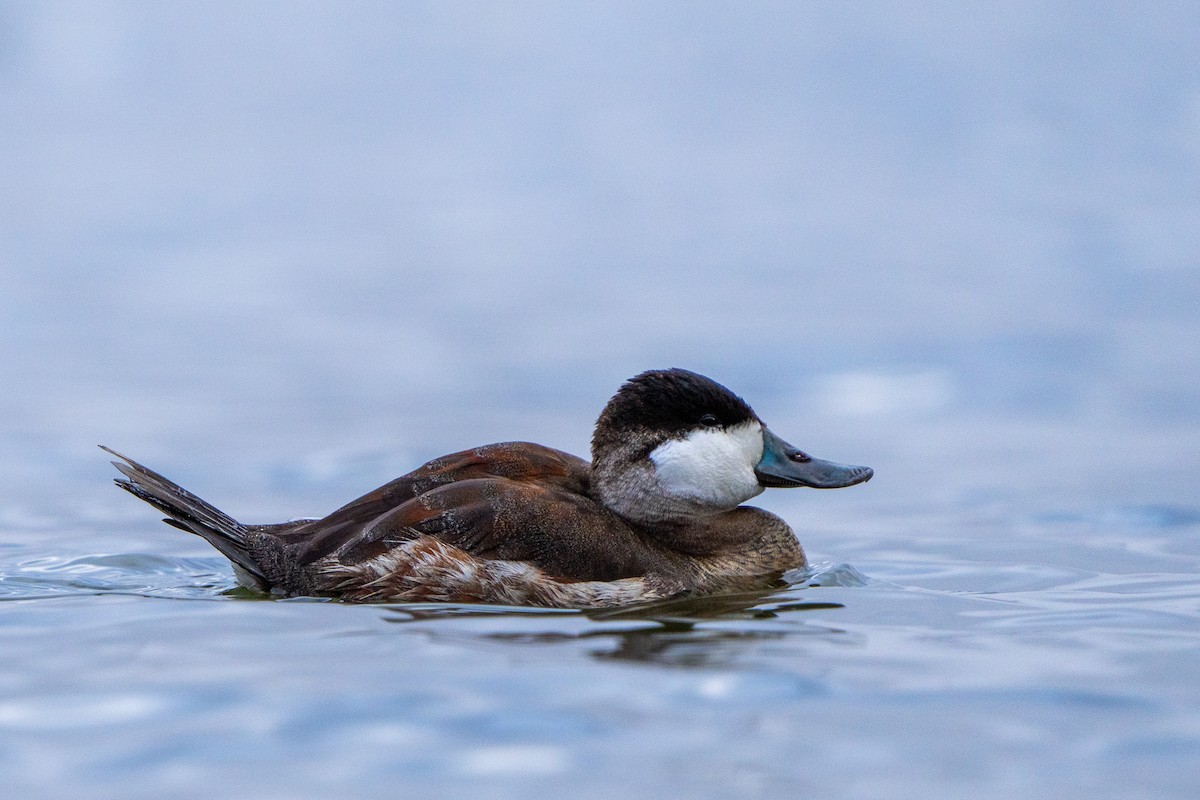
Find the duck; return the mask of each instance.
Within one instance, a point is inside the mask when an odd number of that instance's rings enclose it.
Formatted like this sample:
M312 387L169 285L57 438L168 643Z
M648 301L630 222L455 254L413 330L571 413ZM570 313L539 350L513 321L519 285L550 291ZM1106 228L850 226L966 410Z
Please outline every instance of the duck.
M243 524L144 465L102 445L121 474L115 484L164 513L166 524L202 537L230 561L239 585L277 597L318 597L357 603L446 603L586 609L623 606L689 596L753 590L778 585L786 572L807 566L805 554L791 527L779 516L744 503L769 488L842 488L869 481L874 470L813 458L772 432L743 399L715 380L682 368L645 371L623 383L598 416L591 442L591 462L545 445L519 441L490 444L439 457L321 517L270 524Z

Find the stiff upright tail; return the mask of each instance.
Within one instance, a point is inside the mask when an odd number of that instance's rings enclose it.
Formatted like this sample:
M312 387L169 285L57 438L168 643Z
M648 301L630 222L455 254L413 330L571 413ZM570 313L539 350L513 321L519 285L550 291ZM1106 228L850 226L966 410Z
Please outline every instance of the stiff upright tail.
M163 521L178 528L201 536L232 562L239 578L261 590L268 590L270 585L250 551L248 539L249 529L213 506L164 477L133 460L101 444L102 449L121 460L111 462L126 478L114 480L117 485L169 516Z

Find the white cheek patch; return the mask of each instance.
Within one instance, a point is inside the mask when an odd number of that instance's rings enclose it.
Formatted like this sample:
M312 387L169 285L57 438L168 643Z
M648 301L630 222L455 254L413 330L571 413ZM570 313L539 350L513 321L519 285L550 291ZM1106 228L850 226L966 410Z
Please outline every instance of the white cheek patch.
M696 429L682 439L672 440L657 447L649 456L660 484L669 495L718 508L732 508L763 491L753 470L761 459L764 445L761 424L753 420L725 429Z

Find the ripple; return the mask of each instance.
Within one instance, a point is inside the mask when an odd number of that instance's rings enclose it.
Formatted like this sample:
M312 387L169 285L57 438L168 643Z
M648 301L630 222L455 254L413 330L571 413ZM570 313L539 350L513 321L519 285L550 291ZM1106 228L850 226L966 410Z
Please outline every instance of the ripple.
M804 577L796 576L793 584L803 583L811 587L859 587L869 585L873 580L849 564L825 562L808 568ZM785 578L791 578L793 573L789 573Z
M0 566L0 600L26 600L74 595L111 594L127 594L178 599L210 599L231 588L232 581L226 561L220 558L180 558L152 554L128 553L124 554L54 555L29 555Z

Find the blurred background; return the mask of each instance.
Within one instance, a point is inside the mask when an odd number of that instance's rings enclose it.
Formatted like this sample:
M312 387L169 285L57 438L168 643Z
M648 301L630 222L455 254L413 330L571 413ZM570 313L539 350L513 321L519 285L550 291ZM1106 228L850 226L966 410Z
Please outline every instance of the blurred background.
M0 384L1 459L9 513L35 514L48 502L96 507L90 484L63 497L62 478L105 471L94 445L100 441L161 466L203 474L217 494L274 513L280 495L311 497L313 514L429 457L487 441L527 438L585 454L593 417L622 380L648 367L683 366L708 374L744 395L781 435L822 456L877 467L877 481L853 498L804 502L861 505L987 498L1072 505L1114 492L1141 502L1167 502L1192 486L1198 463L1200 309L1200 62L1194 57L1200 13L1192 3L869 3L308 3L186 4L0 3Z

